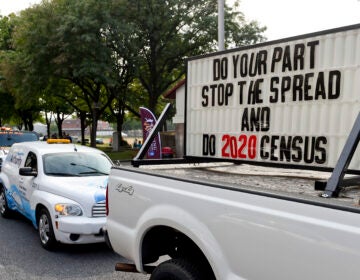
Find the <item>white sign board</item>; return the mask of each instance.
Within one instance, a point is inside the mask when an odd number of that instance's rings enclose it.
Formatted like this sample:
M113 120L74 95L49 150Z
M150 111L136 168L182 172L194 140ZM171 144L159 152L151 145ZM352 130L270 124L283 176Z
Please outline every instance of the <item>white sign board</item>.
M360 24L332 30L225 51L199 57L191 58L187 61L186 108L186 134L185 153L187 157L192 157L282 165L294 165L312 168L333 168L337 161L360 109ZM356 153L348 169L360 170L360 154Z

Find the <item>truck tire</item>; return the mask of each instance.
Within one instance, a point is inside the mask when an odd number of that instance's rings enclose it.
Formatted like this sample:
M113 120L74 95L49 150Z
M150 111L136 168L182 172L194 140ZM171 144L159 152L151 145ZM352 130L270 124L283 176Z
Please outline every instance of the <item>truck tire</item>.
M44 208L40 210L40 213L38 221L38 231L41 244L44 249L51 251L55 249L56 249L57 245L58 245L55 236L50 215L47 209Z
M203 280L201 279L208 280L204 276L199 268L188 260L183 258L173 259L164 262L158 265L154 270L151 275L150 280Z
M10 218L13 212L8 206L6 197L5 192L5 190L3 186L0 186L0 213L2 217L6 218Z

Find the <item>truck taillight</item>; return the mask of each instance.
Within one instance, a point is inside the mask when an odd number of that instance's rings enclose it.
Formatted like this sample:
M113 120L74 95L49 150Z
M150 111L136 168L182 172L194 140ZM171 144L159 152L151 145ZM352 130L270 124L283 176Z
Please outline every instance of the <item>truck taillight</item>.
M109 212L108 203L108 187L109 187L107 184L106 193L106 199L105 200L106 204L105 202L106 208L106 215L107 217Z

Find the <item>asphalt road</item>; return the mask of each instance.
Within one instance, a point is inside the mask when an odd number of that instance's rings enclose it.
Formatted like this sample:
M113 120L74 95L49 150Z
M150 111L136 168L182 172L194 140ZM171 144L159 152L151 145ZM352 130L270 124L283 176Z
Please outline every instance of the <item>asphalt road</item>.
M124 260L122 257L114 253L104 244L73 246L61 246L57 252L49 252L42 248L36 231L30 222L20 216L9 219L0 218L0 280L95 280L113 280L111 279L142 280L149 279L149 276L136 273L128 273L118 272L114 270L115 264Z

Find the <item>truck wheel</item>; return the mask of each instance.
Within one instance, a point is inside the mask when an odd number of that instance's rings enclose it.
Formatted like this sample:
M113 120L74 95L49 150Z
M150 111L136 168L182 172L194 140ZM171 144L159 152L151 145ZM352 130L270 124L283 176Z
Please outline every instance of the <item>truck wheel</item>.
M3 186L0 186L0 212L1 216L5 218L9 218L11 216L12 212L12 211L8 206L6 197L5 192L5 190Z
M57 247L57 243L53 229L51 218L49 213L47 209L41 209L38 222L38 230L41 243L42 247L46 249L47 250L53 250Z
M172 259L164 262L158 265L154 270L151 275L150 280L199 280L206 279L202 274L199 268L188 260L186 259L180 258L178 259Z

